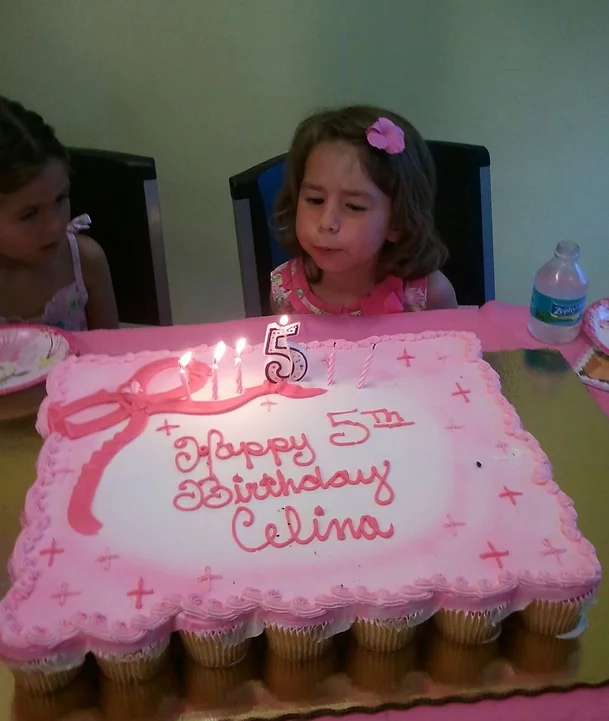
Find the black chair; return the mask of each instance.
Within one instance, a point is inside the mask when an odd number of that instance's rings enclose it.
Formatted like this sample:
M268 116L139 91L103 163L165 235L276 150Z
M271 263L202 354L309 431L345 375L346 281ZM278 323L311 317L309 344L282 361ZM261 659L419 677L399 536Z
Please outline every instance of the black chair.
M450 258L443 270L454 285L459 305L480 305L495 298L490 183L490 155L485 147L438 141L427 141L436 165L438 184L435 212L436 226L450 253ZM280 155L229 178L235 221L246 317L270 314L269 291L269 277L271 270L289 257L275 237L272 228L273 209L275 198L283 178L285 155Z
M72 216L88 213L92 219L91 231L87 231L104 249L110 267L121 323L141 325L171 325L172 321L155 165L153 158L100 150L70 148Z

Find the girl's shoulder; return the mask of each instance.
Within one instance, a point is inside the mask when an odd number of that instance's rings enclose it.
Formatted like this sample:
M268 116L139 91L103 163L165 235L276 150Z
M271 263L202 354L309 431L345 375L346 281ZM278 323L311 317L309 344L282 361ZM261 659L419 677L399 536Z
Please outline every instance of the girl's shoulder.
M457 308L458 306L454 289L451 282L441 271L437 270L426 276L417 279L404 281L404 293L403 298L405 311L414 311Z

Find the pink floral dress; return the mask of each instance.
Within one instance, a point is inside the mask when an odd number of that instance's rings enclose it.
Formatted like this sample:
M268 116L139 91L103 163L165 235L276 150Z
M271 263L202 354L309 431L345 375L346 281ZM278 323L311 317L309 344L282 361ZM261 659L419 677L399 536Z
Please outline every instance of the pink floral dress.
M69 285L59 290L47 303L43 315L33 318L7 318L0 316L0 326L8 324L38 324L52 326L69 331L87 331L86 307L88 300L88 295L83 278L78 243L75 233L88 229L91 222L89 216L83 215L71 221L67 229L67 236L70 248L74 273L74 281Z
M311 289L306 276L302 259L296 257L277 267L271 274L271 298L279 312L292 312L306 314L328 314L373 315L427 310L427 277L407 282L395 276L389 276L375 286L368 294L352 304L344 306L329 304L317 297Z

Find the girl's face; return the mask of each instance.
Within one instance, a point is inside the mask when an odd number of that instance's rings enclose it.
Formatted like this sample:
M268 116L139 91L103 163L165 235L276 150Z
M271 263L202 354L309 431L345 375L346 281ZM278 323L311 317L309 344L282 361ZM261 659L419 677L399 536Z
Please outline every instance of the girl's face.
M19 190L8 194L0 194L0 256L16 262L35 265L44 263L52 258L65 236L70 217L69 178L65 163L58 159L51 159L38 176Z
M299 243L323 272L341 273L370 265L370 273L374 272L380 250L386 241L393 242L397 239L397 231L390 229L391 201L368 177L362 165L357 149L348 144L340 142L323 142L316 146L308 156L299 195L296 218L296 233Z

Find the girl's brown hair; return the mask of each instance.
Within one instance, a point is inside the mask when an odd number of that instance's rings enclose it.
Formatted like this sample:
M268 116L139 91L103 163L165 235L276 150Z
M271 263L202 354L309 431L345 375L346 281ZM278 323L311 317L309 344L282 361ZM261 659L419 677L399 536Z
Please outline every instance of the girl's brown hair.
M296 129L287 158L285 178L277 199L275 221L278 236L283 245L294 255L306 256L296 238L295 227L298 199L308 156L315 146L322 142L345 142L358 149L365 170L372 181L391 201L391 226L400 232L397 242L386 242L381 250L377 281L391 274L407 280L425 276L441 267L447 259L447 251L436 230L433 217L436 182L435 167L427 145L416 129L401 115L379 108L361 105L326 111L309 116ZM373 147L367 142L366 131L380 117L387 117L404 131L405 148L403 152L393 155ZM309 281L316 282L321 278L321 272L307 255L305 265Z
M8 194L18 190L37 177L51 159L58 159L68 164L68 151L58 140L53 129L36 113L25 108L19 103L0 96L0 193Z

